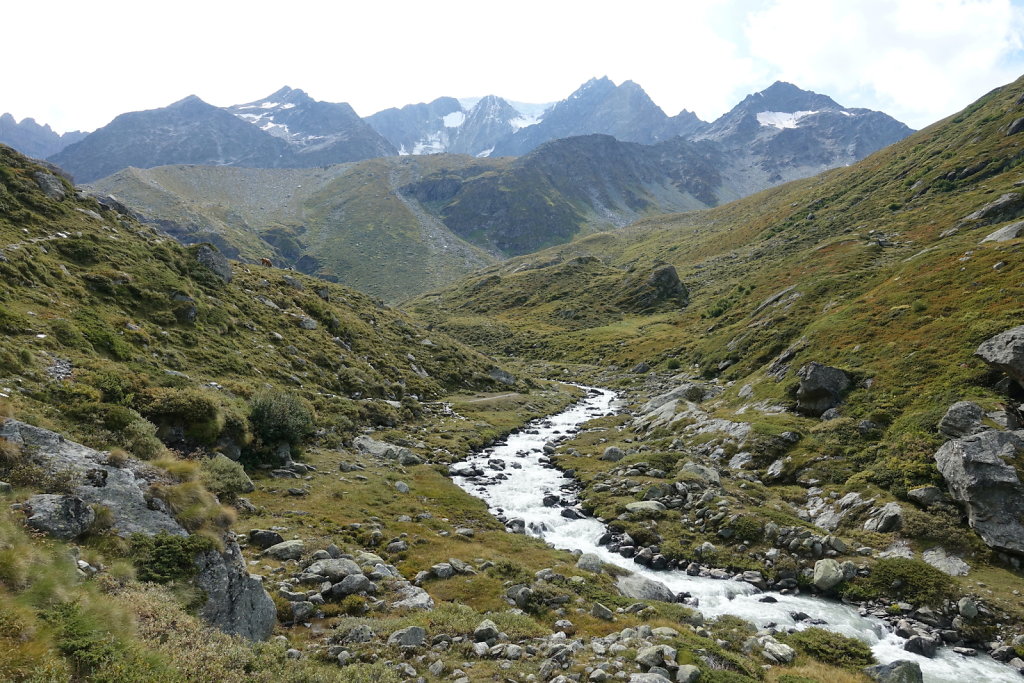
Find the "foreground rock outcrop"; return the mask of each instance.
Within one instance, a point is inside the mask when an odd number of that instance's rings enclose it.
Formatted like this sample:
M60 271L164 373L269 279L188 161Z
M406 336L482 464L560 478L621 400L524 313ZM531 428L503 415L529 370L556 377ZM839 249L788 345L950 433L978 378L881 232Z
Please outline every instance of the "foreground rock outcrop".
M28 526L62 540L71 541L88 531L96 514L91 506L101 506L110 511L113 531L124 538L134 534L187 536L188 532L178 523L159 499L149 495L150 484L167 483L166 474L146 463L131 459L117 465L110 464L106 453L66 440L62 435L9 418L0 425L0 437L22 449L31 464L48 473L60 473L61 477L74 484L71 494L44 493L29 498L23 505ZM268 638L276 621L276 607L260 582L249 574L237 543L230 533L224 540L224 550L211 549L196 555L194 585L206 593L206 601L198 612L207 622L227 633L259 641Z

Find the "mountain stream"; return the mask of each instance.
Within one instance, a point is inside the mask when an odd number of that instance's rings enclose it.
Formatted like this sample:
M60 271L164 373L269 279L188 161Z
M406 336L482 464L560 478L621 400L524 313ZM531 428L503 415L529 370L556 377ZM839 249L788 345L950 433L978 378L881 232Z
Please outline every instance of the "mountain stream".
M573 500L572 481L548 464L542 447L576 433L584 422L616 411L617 395L609 390L587 388L587 397L562 412L534 422L497 445L473 455L451 468L454 482L469 493L486 501L493 513L525 521L527 532L538 536L555 547L597 554L602 560L664 584L676 593L687 592L699 599L699 610L707 620L723 614L734 615L762 627L772 622L781 627L804 628L808 623L794 621L789 613L800 612L828 623L822 626L869 643L878 662L887 663L900 659L918 661L927 683L950 683L1021 681L1017 673L987 656L965 657L944 646L933 660L903 650L904 639L896 636L884 621L860 615L858 609L841 603L805 595L784 595L772 592L775 603L758 602L763 594L746 582L689 576L682 570L652 571L597 544L607 528L595 518L569 519L561 516L561 507L544 507L541 498L550 493ZM505 461L504 478L487 465L492 460ZM483 470L485 476L472 476L474 470Z

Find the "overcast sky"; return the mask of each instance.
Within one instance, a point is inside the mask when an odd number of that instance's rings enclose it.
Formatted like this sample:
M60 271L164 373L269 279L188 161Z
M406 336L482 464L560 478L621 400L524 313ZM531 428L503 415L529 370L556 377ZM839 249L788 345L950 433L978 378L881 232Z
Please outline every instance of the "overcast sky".
M591 77L606 75L617 83L633 79L671 116L686 108L711 121L747 95L782 79L831 96L843 105L881 109L917 129L955 112L986 92L1024 74L1024 0L517 0L497 3L484 0L232 1L8 0L0 12L5 29L0 111L50 124L58 131L99 128L121 112L161 107L191 94L220 106L256 100L286 85L303 89L318 100L349 102L360 115L447 95L462 97L496 94L511 100L542 103L562 99Z

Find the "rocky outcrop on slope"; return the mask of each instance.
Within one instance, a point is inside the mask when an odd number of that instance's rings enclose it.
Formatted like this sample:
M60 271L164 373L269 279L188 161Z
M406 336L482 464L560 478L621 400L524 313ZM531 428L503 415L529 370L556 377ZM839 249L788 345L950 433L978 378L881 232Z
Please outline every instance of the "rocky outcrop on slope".
M935 454L934 458L953 498L966 507L970 526L976 530L987 545L998 550L1024 554L1024 487L1012 462L1024 452L1024 432L1008 432L988 430L981 433L947 442Z
M134 534L187 536L186 532L160 500L149 495L150 484L167 482L165 475L148 464L130 459L115 466L106 453L66 440L62 435L9 418L0 425L0 437L20 448L31 464L52 475L58 474L74 488L69 494L46 493L33 496L20 506L27 515L26 525L62 540L73 540L89 530L95 515L94 506L105 508L111 513L113 531L124 538ZM250 576L233 535L225 538L224 550L211 549L197 555L194 584L206 593L206 601L198 612L210 624L226 632L259 641L269 637L277 618L274 604L258 580Z

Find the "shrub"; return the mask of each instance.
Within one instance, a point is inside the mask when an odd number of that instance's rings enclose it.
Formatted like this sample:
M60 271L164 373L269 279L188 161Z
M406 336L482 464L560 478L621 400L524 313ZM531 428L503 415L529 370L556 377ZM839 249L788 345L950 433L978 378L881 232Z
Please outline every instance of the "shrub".
M226 500L233 500L238 494L250 492L254 490L253 484L240 464L231 460L222 454L217 454L216 456L203 460L200 466L200 480L206 488Z
M187 531L194 532L205 528L220 529L227 529L236 519L233 511L220 505L215 496L197 482L185 482L177 485L152 486L151 490L154 496L159 498L167 504L177 520Z
M249 419L255 434L266 446L284 442L294 445L299 443L314 430L314 420L312 410L305 401L291 393L276 390L259 393L252 399Z
M215 442L224 426L224 415L217 399L206 392L191 388L161 388L146 389L139 397L139 409L142 414L159 425L184 427L185 435L190 438L202 443L211 444Z
M783 639L786 643L802 651L813 658L828 664L845 668L859 669L875 662L870 646L857 639L816 627L812 627L789 635Z
M872 569L870 576L854 581L844 592L845 596L855 600L875 599L886 596L919 605L940 605L944 600L956 597L955 583L949 576L921 560L901 558L892 558L878 561Z
M215 549L215 544L209 539L196 535L184 537L162 532L154 536L149 536L142 534L133 534L130 539L131 557L136 568L138 580L160 583L189 579L196 574L198 569L195 563L196 554Z

